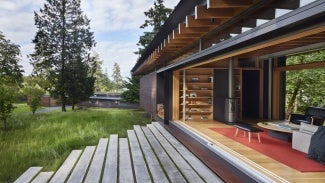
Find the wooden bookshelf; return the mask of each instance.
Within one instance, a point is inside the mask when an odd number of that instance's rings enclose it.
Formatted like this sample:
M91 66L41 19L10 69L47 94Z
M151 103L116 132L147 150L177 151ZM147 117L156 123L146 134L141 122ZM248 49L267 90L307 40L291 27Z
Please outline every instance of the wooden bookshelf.
M187 69L180 72L180 84L179 89L180 87L179 94L180 97L179 102L179 116L180 120L185 121L205 121L213 119L213 68L192 68L191 69Z

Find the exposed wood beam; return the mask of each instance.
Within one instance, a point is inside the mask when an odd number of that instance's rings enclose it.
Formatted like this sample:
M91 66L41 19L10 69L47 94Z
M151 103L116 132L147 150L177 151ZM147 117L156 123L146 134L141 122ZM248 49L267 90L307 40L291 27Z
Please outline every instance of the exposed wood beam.
M179 34L195 33L205 33L211 30L213 28L207 27L189 27L187 28L185 23L180 23L178 27L178 30Z
M214 8L207 9L207 7L205 6L196 6L195 9L195 19L203 19L220 18L230 18L234 16L234 10L230 8L224 9L212 9Z
M204 34L202 33L188 33L184 34L183 32L183 34L179 34L179 30L177 29L175 29L171 35L173 39L180 38L199 38Z
M207 8L225 8L242 7L248 7L253 4L253 1L251 0L207 0Z
M216 26L221 24L223 22L219 19L205 19L199 20L195 19L195 16L191 15L187 16L186 17L186 27L216 27Z
M283 0L279 1L275 1L275 2L270 4L268 7L283 9L293 10L299 8L300 2L300 0Z
M263 8L251 15L249 17L257 19L260 19L271 20L275 18L275 8L266 8L268 9Z

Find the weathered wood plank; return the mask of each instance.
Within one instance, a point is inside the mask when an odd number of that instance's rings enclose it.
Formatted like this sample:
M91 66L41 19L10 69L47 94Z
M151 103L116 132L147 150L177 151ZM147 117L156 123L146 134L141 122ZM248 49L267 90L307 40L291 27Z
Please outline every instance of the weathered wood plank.
M82 151L80 150L73 150L61 166L57 171L53 177L52 178L50 182L51 183L61 183L65 182L65 181L70 173L72 169L77 161Z
M104 163L106 152L107 147L108 143L108 138L101 138L96 149L95 153L90 166L86 177L84 182L86 183L90 183L99 182L101 177L102 169Z
M117 177L118 159L118 135L112 134L114 135L110 135L109 144L106 157L106 161L104 170L103 174L102 183L116 183L117 181Z
M176 183L186 182L185 178L184 178L175 165L163 148L155 137L152 133L148 128L149 127L142 127L142 129L151 146L160 162L167 174L171 182L178 182Z
M167 183L169 182L166 175L163 170L162 168L150 145L144 134L139 125L137 125L133 127L135 131L140 143L139 143L141 147L147 163L148 165L149 170L155 183Z
M68 183L81 183L84 178L85 175L91 161L91 159L94 153L96 147L94 146L87 146L81 156L73 171L68 180Z
M200 176L197 173L185 160L176 150L176 149L171 146L171 145L152 124L149 124L147 125L149 128L159 141L164 149L166 150L167 154L169 154L171 158L182 173L186 178L188 182L197 183L204 182Z
M132 169L131 159L129 150L128 143L126 138L120 138L119 141L119 183L128 183L135 182Z
M54 173L55 172L42 172L38 174L36 178L31 182L33 183L47 183L48 181Z
M29 182L41 171L42 167L31 167L25 171L20 177L16 179L14 183L24 183Z
M144 157L140 148L139 143L135 134L134 130L128 130L127 132L130 145L131 152L133 163L134 170L135 174L135 178L137 182L145 183L149 183L152 182L148 171L147 166L145 162Z
M173 136L161 125L157 122L154 122L152 123L161 133L172 145L184 158L192 167L192 168L196 170L201 177L207 182L224 182L213 172L200 160L192 153L181 143Z

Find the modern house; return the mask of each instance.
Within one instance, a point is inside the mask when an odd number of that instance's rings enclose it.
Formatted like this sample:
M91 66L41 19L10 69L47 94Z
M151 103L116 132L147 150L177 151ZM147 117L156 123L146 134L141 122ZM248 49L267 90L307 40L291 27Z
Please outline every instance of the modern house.
M272 173L275 182L283 180L274 178L278 175L282 177L296 176L297 181L303 181L304 174L285 168L281 165L274 165L274 170L261 163L262 168L256 164L257 159L248 159L244 167L242 162L247 159L235 163L236 155L225 155L222 150L211 146L212 142L217 142L203 128L209 124L218 123L231 124L249 119L257 119L280 120L285 119L285 72L291 70L325 68L325 61L321 60L310 64L286 65L286 56L325 48L325 0L314 1L303 4L298 0L181 0L153 40L138 60L132 71L134 75L142 75L140 83L140 105L149 113L163 119L169 130L185 144L194 149L193 151L208 164L210 160L215 161L215 165L220 167L213 170L228 182L243 180L266 181ZM204 148L214 151L218 156L203 154ZM320 177L325 177L325 172L314 175L307 174L315 180ZM279 166L288 173L283 175L279 172ZM236 174L235 178L230 174Z

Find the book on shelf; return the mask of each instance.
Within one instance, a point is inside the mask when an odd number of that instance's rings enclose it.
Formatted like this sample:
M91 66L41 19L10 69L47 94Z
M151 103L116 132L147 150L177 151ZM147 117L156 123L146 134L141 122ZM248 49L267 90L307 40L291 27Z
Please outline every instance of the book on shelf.
M191 82L199 82L199 77L192 77L191 80Z

